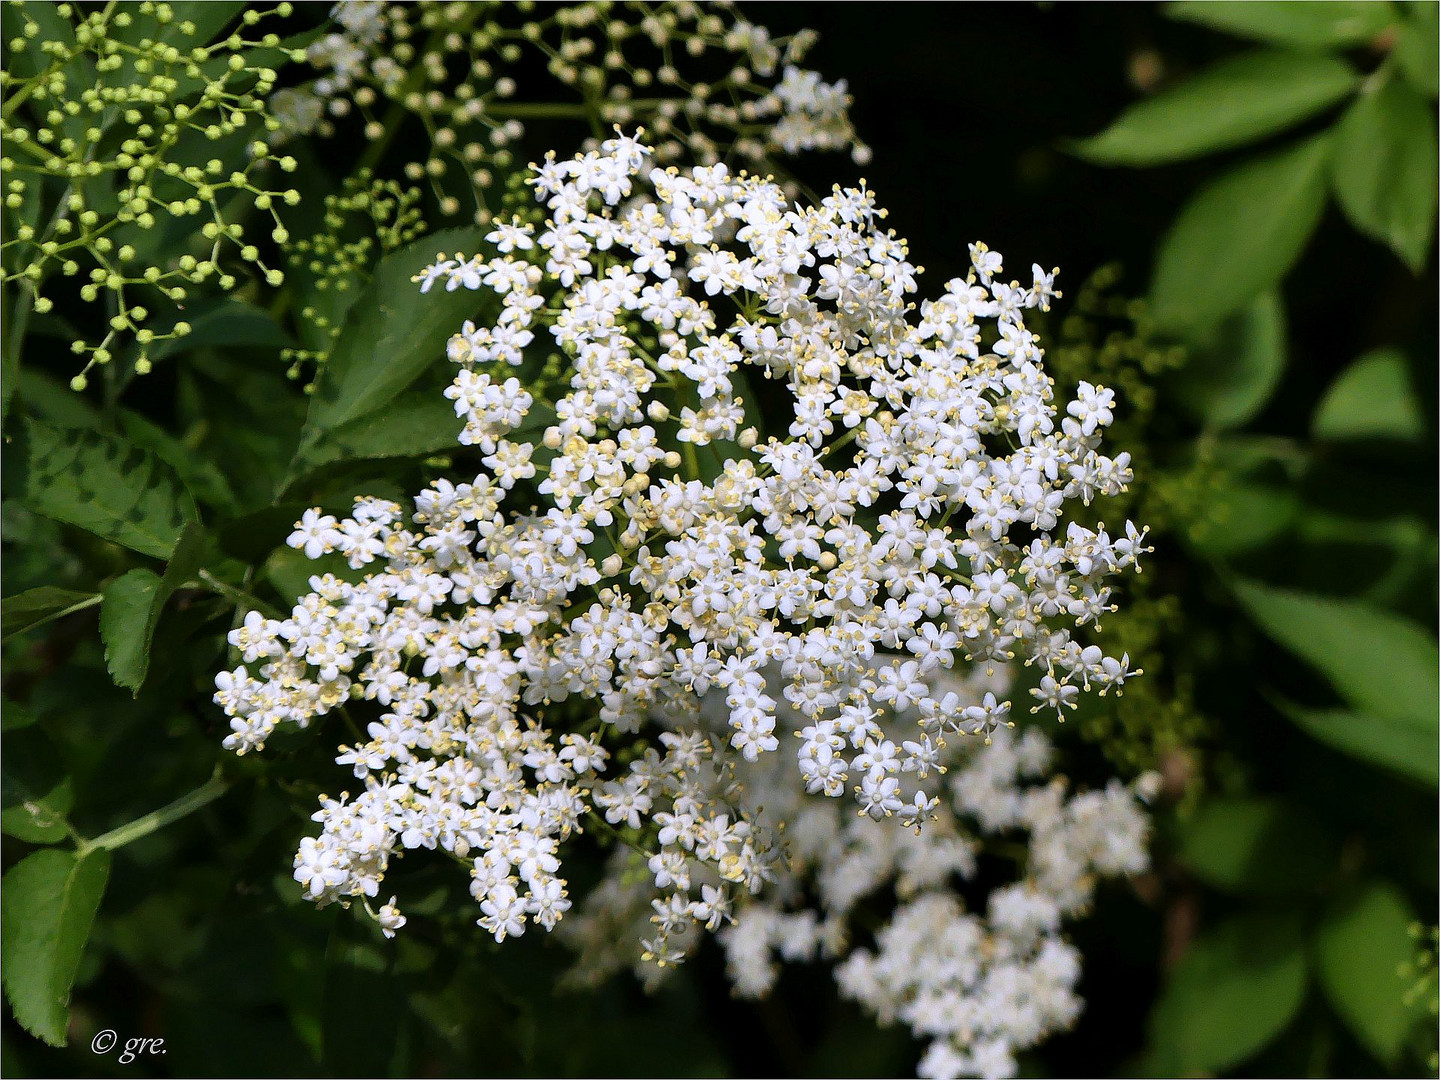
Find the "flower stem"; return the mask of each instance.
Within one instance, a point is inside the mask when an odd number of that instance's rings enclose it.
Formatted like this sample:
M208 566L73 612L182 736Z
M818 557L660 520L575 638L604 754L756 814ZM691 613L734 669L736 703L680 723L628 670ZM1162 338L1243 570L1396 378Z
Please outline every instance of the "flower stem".
M210 590L249 610L258 610L270 617L279 617L281 613L274 606L247 592L224 582L213 575L210 571L203 569L197 573L198 579Z
M220 776L218 770L209 781L169 804L98 837L78 843L81 857L90 851L100 849L113 851L187 816L218 798L229 788L231 782Z

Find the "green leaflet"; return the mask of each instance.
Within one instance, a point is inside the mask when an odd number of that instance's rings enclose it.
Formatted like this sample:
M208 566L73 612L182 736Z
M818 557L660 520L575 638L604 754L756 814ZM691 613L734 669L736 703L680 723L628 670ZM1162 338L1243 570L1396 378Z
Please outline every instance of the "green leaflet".
M411 278L443 253L474 253L483 240L484 230L466 227L433 234L380 260L370 283L353 304L312 396L299 451L291 466L289 482L299 476L319 454L317 447L334 429L385 408L432 364L445 363L444 345L466 320L477 318L487 301L481 295L462 288L449 293L442 285L423 295Z
M1213 1075L1234 1067L1268 1044L1286 1027L1299 1008L1305 992L1307 974L1299 914L1250 913L1233 917L1194 941L1171 973L1151 1016L1153 1062L1160 1075Z
M1222 890L1242 894L1303 894L1319 887L1338 864L1338 845L1299 808L1275 799L1236 797L1207 800L1182 828L1177 859L1205 883Z
M1338 201L1357 230L1389 246L1416 274L1425 266L1435 228L1438 187L1436 117L1432 103L1400 78L1381 76L1379 83L1363 92L1338 123L1332 165L1332 184Z
M1312 419L1312 434L1319 439L1335 440L1380 438L1409 440L1423 436L1425 422L1423 408L1413 386L1405 356L1394 349L1380 349L1365 354L1352 363L1327 390Z
M73 806L74 792L72 781L61 765L58 748L41 726L8 727L3 736L4 753L0 760L0 828L6 834L32 844L49 844L62 842L71 835L65 816ZM6 701L7 713L20 707Z
M1396 1066L1413 1016L1400 1005L1406 986L1398 973L1413 951L1408 929L1414 917L1407 902L1397 889L1385 882L1370 882L1338 898L1326 911L1316 938L1317 972L1326 996L1363 1045L1391 1069Z
M49 586L42 586L5 598L0 606L0 638L7 640L21 633L72 613L92 606L100 601L100 594L83 592Z
M456 415L453 403L437 390L426 394L408 393L372 412L345 422L326 432L312 444L298 474L293 477L291 483L332 462L357 459L418 456L456 449L462 424Z
M1327 136L1321 134L1259 159L1236 166L1203 188L1188 202L1160 244L1151 286L1152 310L1158 326L1172 330L1202 325L1241 310L1271 289L1286 275L1308 240L1325 204L1326 168L1331 146Z
M184 337L160 341L147 351L153 361L205 346L260 346L278 349L295 344L269 312L232 296L226 296L207 303L196 304L193 311L187 311L185 320L191 325L191 332Z
M107 668L116 683L138 695L149 668L151 642L163 608L174 591L196 574L201 567L208 543L205 533L196 523L186 526L162 577L144 568L132 569L106 586L100 620L101 637L104 643Z
M1436 703L1440 698L1440 656L1433 633L1409 620L1364 603L1273 588L1237 579L1231 585L1238 599L1264 631L1277 642L1324 674L1337 691L1358 711L1402 721L1433 731L1437 723Z
M1185 81L1129 108L1105 130L1075 147L1082 157L1100 164L1142 166L1180 160L1250 143L1288 128L1328 108L1352 93L1359 78L1346 62L1329 56L1274 50L1260 50L1222 60Z
M4 990L18 1022L31 1033L56 1047L67 1042L68 1006L71 988L106 883L110 859L108 852L96 850L80 858L67 851L49 849L32 853L9 870L2 881L7 913L0 930L5 960L3 971Z
M19 483L7 484L33 512L79 527L154 558L168 558L186 522L199 518L193 501L172 468L152 454L120 438L86 430L69 430L32 420L21 425L9 452L22 474Z
M1434 726L1396 718L1339 710L1308 709L1280 701L1277 705L1285 715L1314 738L1345 754L1391 770L1432 789L1440 785L1440 736Z
M1356 45L1369 41L1382 33L1395 20L1395 11L1391 4L1372 0L1252 0L1248 2L1213 2L1195 0L1168 4L1165 13L1172 19L1190 22L1253 40L1306 49Z
M1406 4L1403 9L1407 17L1402 19L1397 29L1393 56L1401 71L1414 88L1433 98L1440 92L1440 9L1433 0L1423 0Z
M1259 296L1249 307L1219 323L1198 328L1188 336L1189 361L1176 380L1182 402L1211 428L1223 429L1241 426L1258 415L1272 397L1283 376L1287 360L1287 338L1284 306L1277 292L1272 291Z

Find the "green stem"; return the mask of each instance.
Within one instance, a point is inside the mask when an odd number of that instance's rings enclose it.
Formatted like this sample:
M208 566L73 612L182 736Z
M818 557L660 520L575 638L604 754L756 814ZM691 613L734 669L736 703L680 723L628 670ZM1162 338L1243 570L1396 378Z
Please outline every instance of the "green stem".
M82 857L91 850L116 850L187 816L218 798L229 788L230 782L219 775L218 771L209 781L173 802L120 827L91 840L79 843L79 852Z
M497 119L542 119L549 118L572 119L586 119L594 116L594 110L589 102L491 102L486 104L484 115ZM639 109L655 108L668 101L683 102L681 98L652 98L627 101L626 105Z
M258 610L271 617L280 618L284 616L272 605L249 593L228 584L215 577L210 571L201 569L196 577L212 591L238 604L243 605L248 609Z

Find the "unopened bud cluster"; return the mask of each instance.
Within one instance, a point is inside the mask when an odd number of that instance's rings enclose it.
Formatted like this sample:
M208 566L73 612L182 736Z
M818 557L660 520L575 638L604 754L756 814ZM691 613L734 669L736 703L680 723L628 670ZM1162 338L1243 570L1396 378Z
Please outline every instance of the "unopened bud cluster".
M294 239L285 250L293 271L307 276L320 297L300 310L303 322L323 343L314 348L282 349L282 359L289 361L288 377L299 379L309 363L312 375L305 389L311 391L340 332L343 315L380 258L410 243L426 232L419 189L393 180L378 180L366 169L344 181L339 192L325 196L321 228L313 236Z
M277 174L295 170L295 159L274 154L266 137L279 126L265 105L277 82L276 66L294 58L274 34L253 29L269 15L289 15L291 4L244 11L236 31L213 40L165 3L109 4L100 9L13 1L20 31L5 42L6 60L0 79L7 100L0 126L5 206L14 224L7 230L0 279L26 289L36 312L51 311L59 280L102 313L103 331L73 339L71 349L86 362L72 384L83 389L90 367L122 358L141 374L149 370L152 345L190 332L181 310L199 286L233 290L247 265L273 286L284 280L282 272L265 264L259 243L287 239L278 208L298 202L298 191L274 186ZM253 209L271 220L262 239L239 222Z
M869 157L848 119L849 98L844 81L832 85L799 65L816 36L810 31L775 38L725 5L691 3L547 3L342 0L332 9L338 28L310 45L306 54L320 75L305 86L279 91L271 103L291 133L333 133L339 120L357 114L377 159L403 125L421 124L427 155L404 164L407 179L430 184L443 215L469 214L486 225L497 209L488 190L516 166L512 147L531 119L587 122L597 130L645 124L655 138L657 159L712 162L729 153L757 166L776 154L820 149L849 151L861 162ZM554 82L547 86L522 85L522 67L542 60Z

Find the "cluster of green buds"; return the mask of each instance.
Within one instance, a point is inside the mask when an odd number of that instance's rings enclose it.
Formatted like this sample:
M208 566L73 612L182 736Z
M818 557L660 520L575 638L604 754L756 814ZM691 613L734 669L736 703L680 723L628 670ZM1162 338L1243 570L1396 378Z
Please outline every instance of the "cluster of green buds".
M1110 429L1129 451L1136 479L1094 517L1145 520L1161 538L1181 527L1191 514L1184 494L1203 478L1190 471L1168 475L1147 449L1155 445L1159 403L1156 384L1187 362L1184 348L1157 340L1145 302L1120 293L1121 268L1112 264L1098 270L1082 285L1052 335L1045 360L1057 379L1068 389L1082 380L1115 388L1125 405ZM1167 776L1184 774L1183 788L1191 779L1186 764L1177 757L1204 735L1207 724L1195 701L1194 678L1186 671L1172 669L1167 648L1175 627L1183 624L1177 598L1157 586L1154 574L1141 574L1128 583L1127 604L1105 617L1105 630L1119 648L1142 660L1147 677L1125 686L1126 694L1084 704L1076 718L1082 735L1098 745L1115 766L1133 773L1162 766ZM1081 519L1093 527L1099 520Z
M257 237L283 243L289 238L277 210L300 200L297 190L275 186L280 174L295 170L295 159L275 154L268 137L280 126L267 107L281 64L305 57L272 34L253 29L267 16L290 16L292 4L244 11L236 20L231 5L186 4L184 18L167 2L110 3L95 11L48 0L11 0L5 13L4 105L0 131L7 225L0 279L20 292L13 314L22 322L32 312L62 316L54 301L68 288L92 312L98 305L104 321L99 332L62 321L74 352L86 361L71 385L83 390L91 368L124 357L140 375L150 370L153 345L189 333L184 311L198 286L230 291L253 276L278 286L284 273L266 263ZM241 223L254 210L265 223L258 231Z
M478 224L487 224L496 210L486 193L515 165L513 146L528 122L571 121L595 144L616 125L645 128L661 162L682 159L710 163L727 157L762 171L776 153L847 149L859 162L869 159L848 118L849 97L843 82L829 84L797 66L816 37L811 30L780 38L740 17L728 4L587 2L539 5L529 2L423 2L389 4L376 0L342 0L332 10L338 29L312 42L306 55L320 74L306 86L279 91L272 106L292 133L333 133L340 118L357 115L370 144L361 164L376 165L407 122L423 125L425 157L403 163L408 180L430 184L442 215L471 214ZM526 67L545 62L553 81L537 100L518 81Z
M301 309L302 323L316 340L316 347L283 349L282 358L291 363L287 375L298 380L311 364L307 393L312 390L351 302L381 257L410 243L426 231L419 189L391 180L375 179L368 169L344 181L340 192L325 196L321 229L312 236L293 240L285 250L294 271L308 276L318 297Z
M1437 964L1437 954L1440 950L1440 927L1416 922L1408 929L1415 944L1412 958L1403 965L1397 975L1407 984L1403 1000L1406 1008L1423 1013L1423 1025L1433 1037L1437 1017L1440 1017L1440 968ZM1440 1067L1440 1051L1433 1050L1428 1054L1427 1067L1433 1075Z

